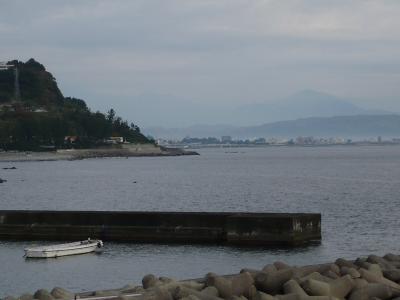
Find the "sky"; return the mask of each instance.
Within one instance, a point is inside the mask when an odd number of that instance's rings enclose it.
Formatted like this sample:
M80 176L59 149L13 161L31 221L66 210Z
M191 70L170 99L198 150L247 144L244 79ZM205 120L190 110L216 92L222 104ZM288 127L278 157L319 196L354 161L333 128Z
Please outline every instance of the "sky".
M177 127L200 123L220 123L219 114L225 110L252 103L273 103L301 90L310 89L337 95L365 108L400 111L400 1L396 0L138 0L74 0L67 1L57 0L0 0L0 61L15 59L25 61L32 57L42 63L55 76L63 94L84 99L93 110L107 111L111 106L123 117L143 127L154 126Z

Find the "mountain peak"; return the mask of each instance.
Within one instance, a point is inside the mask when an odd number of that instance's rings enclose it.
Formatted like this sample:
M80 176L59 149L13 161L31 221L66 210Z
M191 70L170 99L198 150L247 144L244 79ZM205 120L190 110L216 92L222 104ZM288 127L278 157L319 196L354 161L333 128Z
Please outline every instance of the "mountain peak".
M252 104L243 106L237 111L243 121L242 123L249 123L243 119L248 118L254 124L260 124L278 121L289 120L293 120L301 118L316 117L330 117L342 115L349 115L368 114L368 111L351 103L351 102L325 92L317 91L311 89L307 89L295 93L285 98L280 99L274 102L257 104Z

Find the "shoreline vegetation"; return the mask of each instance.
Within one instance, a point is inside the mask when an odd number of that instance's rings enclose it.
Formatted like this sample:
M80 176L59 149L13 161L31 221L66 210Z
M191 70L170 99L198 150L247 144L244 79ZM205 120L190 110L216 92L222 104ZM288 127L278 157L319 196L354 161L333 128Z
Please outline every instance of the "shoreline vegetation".
M179 149L175 147L164 147L156 145L154 140L149 137L144 136L138 126L120 118L112 108L106 113L96 112L91 111L84 100L72 97L65 97L60 90L54 77L43 65L31 58L26 63L15 60L8 62L8 68L0 73L0 162L21 161L38 161L71 160L108 157L168 156L195 155L199 153ZM15 70L18 70L19 78L15 77ZM18 93L15 92L18 87Z
M61 149L54 151L39 152L15 151L6 151L0 152L0 162L13 162L36 161L47 161L70 160L76 160L93 158L130 157L143 157L166 156L175 156L196 155L200 155L194 151L183 150L178 148L168 148L157 146L153 144L130 144L128 145L122 145L119 147L111 147L82 149Z
M360 257L353 261L339 258L335 262L297 267L288 265L279 261L264 266L259 269L243 269L237 274L220 276L214 273L208 273L203 278L177 281L167 277L157 277L151 273L143 277L141 285L130 284L118 289L93 291L76 294L56 286L51 292L41 289L32 294L25 294L17 298L9 296L4 298L5 300L26 299L51 300L56 299L127 299L170 300L306 300L329 300L348 299L352 300L387 299L399 299L400 293L400 256L389 253L382 257L375 255Z
M36 152L64 149L97 149L117 144L142 144L155 143L152 139L143 135L139 127L133 122L129 123L118 116L112 107L107 113L91 110L84 100L73 97L64 97L58 86L55 78L43 65L31 58L25 63L15 60L7 62L8 68L0 72L0 150L9 151L31 151ZM17 69L19 76L15 76ZM91 155L86 152L85 156Z

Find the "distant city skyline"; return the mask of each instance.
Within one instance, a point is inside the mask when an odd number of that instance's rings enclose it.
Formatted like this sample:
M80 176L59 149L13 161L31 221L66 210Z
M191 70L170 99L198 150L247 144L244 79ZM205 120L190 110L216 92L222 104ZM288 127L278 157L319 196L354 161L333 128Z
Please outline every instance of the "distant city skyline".
M218 124L221 111L254 103L273 103L305 89L321 91L343 98L365 109L376 109L400 112L400 59L398 55L400 51L400 2L391 0L373 1L331 1L301 0L281 1L277 0L165 1L160 0L116 1L53 1L47 0L29 1L17 0L0 2L0 60L17 59L24 61L32 57L44 64L55 77L64 95L85 99L91 108L105 112L112 107L123 117L143 127L155 126L178 127L201 123Z

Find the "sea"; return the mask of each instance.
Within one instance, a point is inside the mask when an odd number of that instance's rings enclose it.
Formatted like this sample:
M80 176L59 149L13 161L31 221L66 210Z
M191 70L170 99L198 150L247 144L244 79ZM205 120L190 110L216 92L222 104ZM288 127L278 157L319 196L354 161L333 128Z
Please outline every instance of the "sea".
M123 243L106 242L102 254L89 254L45 260L30 260L23 257L25 247L50 243L45 241L0 241L0 299L6 295L20 295L27 292L32 293L41 288L51 289L57 286L76 292L117 288L129 284L140 284L143 276L150 273L177 279L198 278L209 272L220 274L238 273L242 268L259 269L275 261L283 261L292 265L302 265L335 261L339 257L350 259L371 254L400 253L400 146L331 146L327 147L279 147L198 149L199 156L116 158L92 159L69 161L17 162L0 162L0 178L8 180L0 185L0 209L49 210L164 211L295 212L322 213L322 243L292 249L257 247L251 248L211 245L194 245Z

